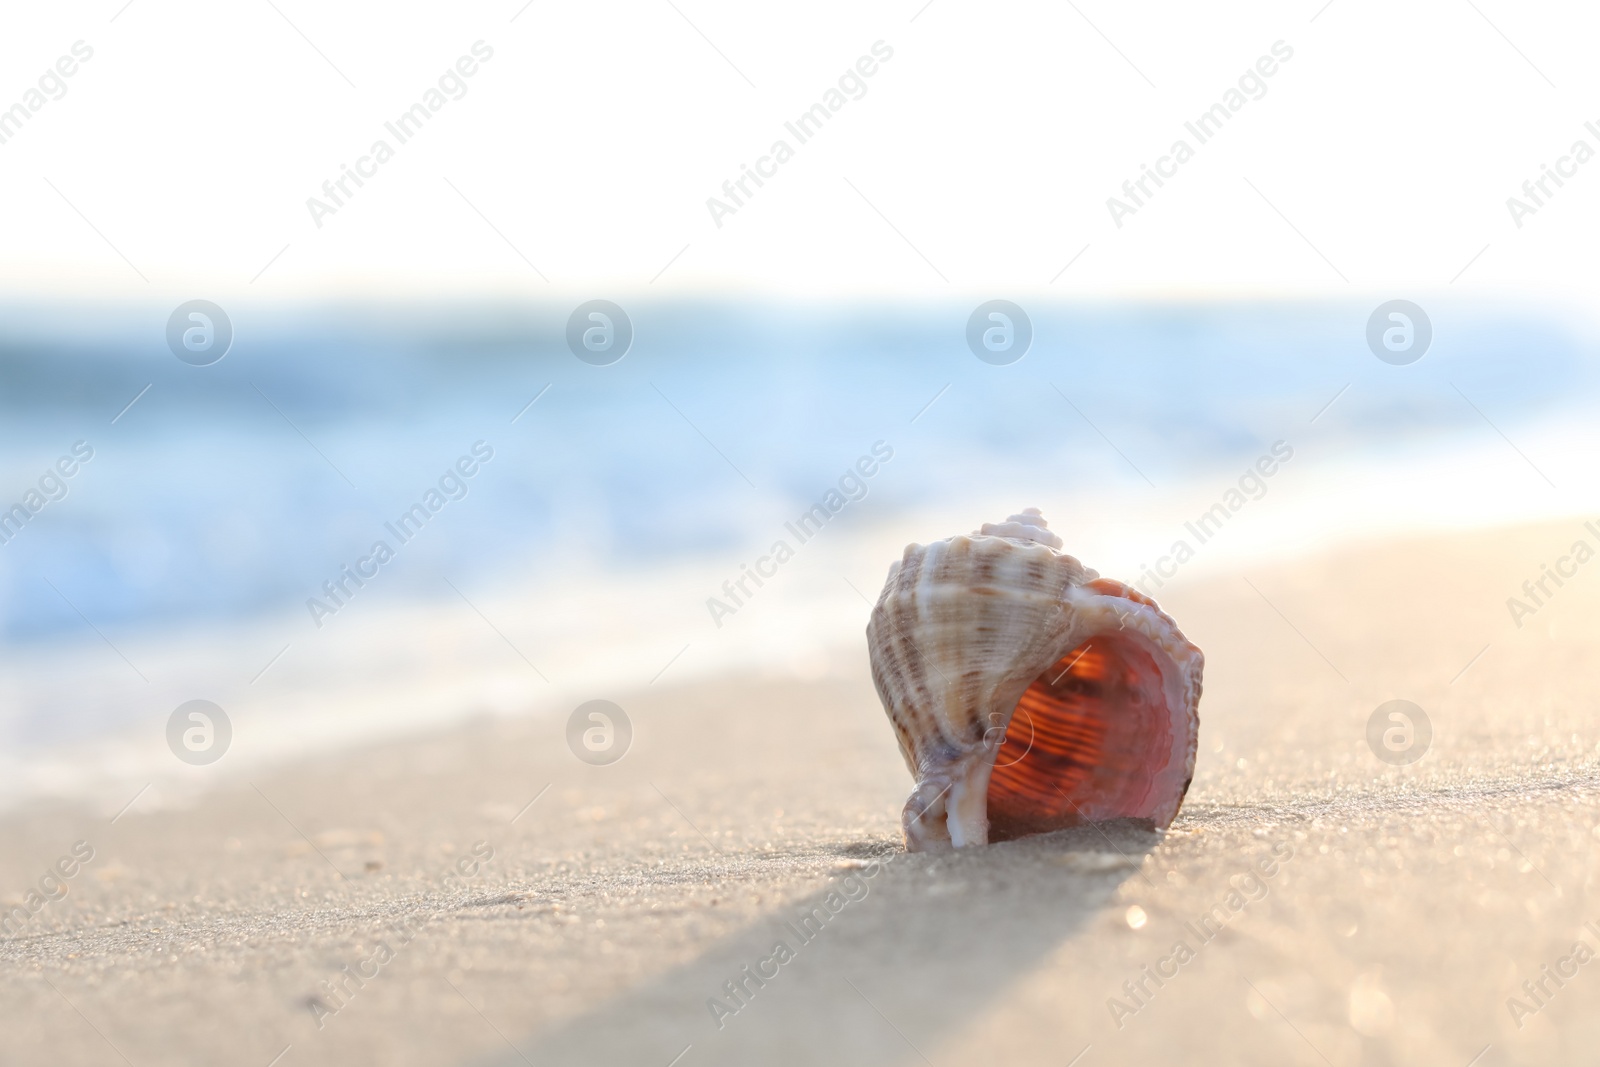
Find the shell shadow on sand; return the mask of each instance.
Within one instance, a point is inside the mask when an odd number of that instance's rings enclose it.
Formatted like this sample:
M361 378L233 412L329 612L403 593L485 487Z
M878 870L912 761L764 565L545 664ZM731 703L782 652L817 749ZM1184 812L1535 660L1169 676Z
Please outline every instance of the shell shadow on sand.
M853 848L823 888L774 909L766 918L708 948L699 956L543 1033L513 1038L517 1051L473 1061L474 1067L650 1065L926 1063L941 1042L988 1009L1010 986L1045 963L1065 942L1098 918L1126 879L1144 876L1139 868L1162 837L1134 820L1094 826L1079 827L960 852L916 855L872 846ZM1063 1005L1058 1022L1064 1046L1086 1031L1097 1005Z

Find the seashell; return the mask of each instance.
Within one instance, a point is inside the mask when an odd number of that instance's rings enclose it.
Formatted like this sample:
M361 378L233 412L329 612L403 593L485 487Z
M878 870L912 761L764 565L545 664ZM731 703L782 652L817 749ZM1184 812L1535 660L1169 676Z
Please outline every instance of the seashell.
M1062 542L1035 507L969 535L909 547L891 570L866 628L874 683L916 783L902 816L908 851L967 847L1087 823L1130 817L1164 829L1175 818L1193 774L1204 657L1153 600L1119 581L1104 579L1061 550Z

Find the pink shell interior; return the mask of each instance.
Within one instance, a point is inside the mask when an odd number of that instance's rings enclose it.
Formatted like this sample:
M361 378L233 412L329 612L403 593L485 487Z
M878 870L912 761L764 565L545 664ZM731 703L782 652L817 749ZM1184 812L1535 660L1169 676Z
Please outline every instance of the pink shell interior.
M1154 811L1176 811L1189 781L1161 773L1171 765L1175 728L1184 728L1186 715L1175 720L1166 698L1161 669L1149 646L1141 639L1114 631L1100 633L1064 655L1030 685L1018 702L996 757L987 792L989 840L998 841L1090 822L1126 817L1148 818ZM1125 589L1120 583L1103 582L1094 584Z

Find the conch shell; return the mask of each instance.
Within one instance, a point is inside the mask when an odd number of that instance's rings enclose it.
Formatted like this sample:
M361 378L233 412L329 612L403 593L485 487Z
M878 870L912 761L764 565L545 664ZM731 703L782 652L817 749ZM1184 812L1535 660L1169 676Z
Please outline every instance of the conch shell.
M1204 656L1150 598L1117 581L1104 579L1068 554L1036 508L972 534L908 548L892 566L867 628L873 680L916 783L902 816L909 851L965 847L1125 816L1165 828L1175 817L1194 772Z

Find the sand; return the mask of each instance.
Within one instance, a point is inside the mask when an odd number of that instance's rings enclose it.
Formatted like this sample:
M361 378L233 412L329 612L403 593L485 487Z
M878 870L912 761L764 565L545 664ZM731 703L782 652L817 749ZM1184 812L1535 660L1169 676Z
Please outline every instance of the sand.
M1600 948L1600 760L1593 667L1600 649L1600 562L1588 565L1518 629L1504 602L1584 532L1576 522L1359 545L1319 558L1182 581L1158 596L1208 658L1198 773L1182 815L1164 836L1127 825L1088 827L941 857L901 853L897 815L911 784L867 678L864 650L848 676L817 681L755 676L614 695L636 725L632 750L612 767L585 766L565 748L563 707L299 762L207 794L185 809L107 812L41 805L0 818L0 898L12 906L81 840L94 855L0 947L0 1062L8 1064L631 1064L1242 1064L1591 1064L1600 1042L1600 963L1577 963L1574 943ZM1433 722L1432 748L1409 767L1380 763L1364 739L1368 715L1391 697L1416 701Z

